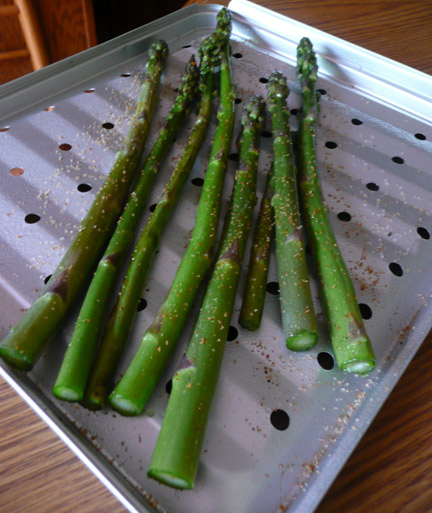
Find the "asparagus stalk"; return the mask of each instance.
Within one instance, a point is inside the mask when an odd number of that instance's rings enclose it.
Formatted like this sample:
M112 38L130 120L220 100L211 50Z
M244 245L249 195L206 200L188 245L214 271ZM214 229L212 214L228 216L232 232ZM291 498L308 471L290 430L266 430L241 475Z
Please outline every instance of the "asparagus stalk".
M273 223L273 212L271 202L272 193L271 192L270 182L272 174L271 169L268 173L264 194L262 198L254 235L246 283L243 295L243 301L239 317L239 322L241 326L251 331L255 331L260 327L264 306L270 255L271 238Z
M303 105L300 124L299 159L301 177L299 186L307 235L321 280L324 303L329 317L331 339L337 363L341 370L362 375L368 375L375 367L375 356L364 326L353 285L330 224L327 207L324 202L319 181L316 157L316 135L317 113L316 87L317 69L316 57L311 43L307 38L303 38L298 46L297 61L297 68L303 99Z
M305 247L303 237L298 202L296 171L289 127L289 114L287 106L287 99L289 92L285 77L276 70L271 76L268 83L268 98L273 130L274 170L272 181L273 196L271 201L274 211L276 239L276 254L279 280L282 323L287 348L297 351L309 349L315 345L318 339L317 326L312 300L306 261Z
M218 123L200 200L197 208L196 221L190 243L180 264L169 292L156 317L143 337L141 345L125 374L109 398L112 406L124 415L139 415L158 381L174 349L199 288L213 260L213 251L216 241L223 185L234 122L234 105L235 97L231 74L229 45L227 40L222 56L220 79L220 105L218 113ZM223 10L219 16L229 20L229 11Z
M154 254L158 248L163 229L180 195L183 186L195 161L204 138L210 121L212 102L212 93L215 70L220 60L220 54L223 43L223 39L217 34L212 34L203 44L200 48L201 64L201 80L200 84L201 98L201 106L193 129L183 154L177 165L137 243L118 298L109 318L99 354L89 379L84 399L84 405L89 408L96 409L101 408L105 402L109 387L118 362L132 327L144 282Z
M158 40L149 48L149 57L146 67L146 73L136 111L122 150L118 152L112 169L79 227L75 237L42 293L0 345L0 356L13 367L26 371L31 370L46 344L59 327L74 300L90 276L104 249L123 207L150 128L151 121L157 100L157 89L168 51L166 43Z
M255 193L259 152L257 142L263 119L264 103L260 97L253 97L246 105L242 120L243 129L240 141L240 166L236 173L232 199L218 258L209 283L189 346L179 368L174 377L170 398L159 436L153 453L148 472L149 476L171 486L178 488L193 488L207 421L218 377L233 309L243 256L256 198Z
M109 297L126 255L133 241L134 235L147 199L162 162L173 142L173 138L189 111L197 89L199 73L195 58L192 56L188 64L176 99L169 113L154 145L146 160L137 183L120 218L115 231L102 258L99 263L85 298L53 390L54 395L62 400L75 401L82 401L86 384L94 358L98 339Z

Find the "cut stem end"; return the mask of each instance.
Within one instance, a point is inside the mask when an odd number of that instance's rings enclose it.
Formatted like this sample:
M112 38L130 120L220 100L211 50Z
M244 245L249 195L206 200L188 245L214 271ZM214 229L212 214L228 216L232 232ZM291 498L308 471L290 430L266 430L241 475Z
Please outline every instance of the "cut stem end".
M78 402L83 399L83 395L82 391L65 385L61 385L53 387L53 392L54 396L61 400L72 402Z
M173 474L163 470L150 468L148 471L148 475L149 477L169 486L179 489L192 489L194 486L194 480L189 479L182 477L178 475L173 475Z
M0 356L12 367L18 370L26 372L31 371L33 367L34 363L31 359L20 351L12 348L5 347L0 347Z
M109 397L109 402L114 409L124 416L136 416L140 414L142 410L140 407L131 400L124 397L118 394L111 394Z
M305 351L310 349L314 347L318 340L318 335L315 333L305 329L300 332L286 339L286 345L288 349L295 351Z

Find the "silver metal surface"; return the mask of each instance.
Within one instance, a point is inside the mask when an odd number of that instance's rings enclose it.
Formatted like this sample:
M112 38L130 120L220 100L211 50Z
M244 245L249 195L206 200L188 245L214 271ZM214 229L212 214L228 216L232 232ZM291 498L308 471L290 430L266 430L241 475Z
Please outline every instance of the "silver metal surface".
M321 368L317 355L331 351L316 280L313 285L321 332L318 346L306 354L293 354L284 347L277 297L268 292L262 328L254 334L242 330L237 324L242 281L232 322L239 336L228 343L204 446L195 490L178 492L146 478L146 471L169 398L164 388L183 352L193 328L196 307L174 356L142 417L124 418L108 409L95 413L54 399L51 390L72 329L75 312L30 374L22 375L1 364L1 374L132 512L165 511L172 513L241 513L312 512L374 417L431 327L432 268L429 264L432 203L432 81L430 77L243 0L235 0L229 5L234 14L233 65L240 111L243 101L256 92L265 95L264 79L277 67L289 77L292 92L288 101L292 109L300 106L294 66L296 45L302 36L310 36L318 53L320 69L318 88L323 89L318 140L320 175L333 226L367 318L365 322L377 355L378 369L367 379ZM46 277L52 273L110 167L128 127L138 93L146 49L157 37L167 40L171 51L162 83L160 109L154 124L153 139L175 93L186 59L213 28L219 6L192 6L126 35L6 85L0 88L0 173L2 184L0 199L0 291L3 298L0 313L0 337L4 336L37 296ZM160 249L143 292L148 307L139 313L133 336L118 372L123 372L167 292L193 225L200 190L189 181L164 235ZM193 120L193 113L163 168L148 205L154 204L178 157ZM215 123L190 177L203 177ZM271 151L271 139L262 137L260 196ZM290 423L285 431L274 428L269 416L277 409L287 412ZM235 162L230 163L224 198L228 199ZM268 282L277 282L274 254ZM24 222L27 214L37 214L41 220L32 224ZM81 193L76 187L88 183L93 189ZM66 152L61 144L72 145Z

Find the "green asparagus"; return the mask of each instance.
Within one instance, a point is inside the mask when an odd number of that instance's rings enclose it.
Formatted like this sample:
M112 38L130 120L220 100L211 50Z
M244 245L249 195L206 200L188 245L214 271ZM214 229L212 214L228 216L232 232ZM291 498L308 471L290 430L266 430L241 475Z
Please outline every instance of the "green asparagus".
M243 301L239 317L239 322L241 326L251 331L256 331L260 326L264 308L268 272L270 256L271 237L273 226L273 211L271 203L271 191L270 182L272 174L270 170L267 176L267 180L263 197L261 203L253 240L248 271L243 297Z
M276 239L276 253L279 281L282 322L286 344L288 348L296 351L309 349L315 345L318 339L316 320L312 300L306 261L305 248L299 211L297 187L296 170L289 126L289 112L287 106L287 99L289 92L285 77L276 70L271 76L267 85L268 91L269 110L271 115L273 130L274 172L271 184L273 192L271 201L274 211Z
M302 92L303 104L300 123L299 162L301 176L299 186L307 235L322 284L324 302L328 314L332 344L338 366L341 370L363 375L369 374L375 368L375 356L369 339L366 333L353 285L330 224L327 208L323 200L318 175L316 156L316 135L317 113L316 87L317 71L316 57L311 43L307 38L303 38L298 46L297 61L297 70Z
M194 486L204 434L213 396L215 391L234 304L244 251L256 198L255 192L259 152L257 142L263 119L264 103L260 97L255 97L246 105L242 120L243 129L240 141L240 166L236 173L233 194L218 258L209 283L189 346L180 366L173 379L170 398L159 436L153 453L148 472L149 476L173 487L190 489Z
M26 371L31 370L49 340L57 330L73 302L91 275L105 247L123 207L148 134L157 98L158 85L168 50L165 42L159 41L150 46L145 78L131 128L126 138L123 149L117 153L113 167L85 217L79 227L75 237L42 293L0 345L0 356L15 368Z
M204 138L210 121L212 102L212 93L215 71L220 61L220 54L225 40L216 32L208 38L200 47L200 67L201 79L200 83L201 99L200 109L193 129L182 156L178 162L175 169L137 243L118 298L113 310L110 315L98 357L89 378L83 404L87 407L93 409L101 408L105 402L116 367L132 327L144 282L154 254L157 250L163 229L177 201L183 186L195 161Z
M102 258L99 263L83 303L75 328L56 381L53 392L56 397L70 401L79 401L83 399L84 391L96 350L99 335L110 294L125 258L133 241L134 235L147 199L164 158L173 142L174 137L188 113L198 87L199 73L195 58L192 56L188 64L176 99L169 113L154 145L140 173L139 179L118 222L116 229Z
M216 240L220 210L221 198L234 122L234 106L235 96L231 77L230 50L228 41L229 31L228 26L227 40L222 56L220 79L220 105L218 113L218 123L200 200L197 210L195 226L190 243L180 264L170 290L154 321L144 335L141 345L128 369L110 397L110 402L114 408L124 415L139 415L158 381L175 347L199 288L213 260L213 252ZM230 20L229 12L223 9L219 17L227 26Z

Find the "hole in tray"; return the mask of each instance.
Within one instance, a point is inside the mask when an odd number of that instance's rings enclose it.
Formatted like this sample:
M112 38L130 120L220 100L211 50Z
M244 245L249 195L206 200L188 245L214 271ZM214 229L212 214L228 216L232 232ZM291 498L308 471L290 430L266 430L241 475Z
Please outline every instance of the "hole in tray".
M288 414L283 410L279 409L277 409L272 411L270 418L271 423L275 429L282 431L286 430L288 428L290 421Z
M227 341L233 341L237 339L238 335L238 329L234 326L231 325L229 328L227 336Z
M41 218L38 214L32 213L25 215L25 222L29 224L33 224L38 222Z
M351 120L352 124L353 124L358 126L363 124L363 120L362 122L361 120L357 118L354 118Z
M263 131L261 134L263 138L270 138L272 137L272 133L273 132L265 130L267 131Z
M230 153L228 157L230 161L238 162L239 160L239 154L237 153L231 153L231 155Z
M24 169L20 167L13 167L9 172L12 176L16 176L14 177L20 176L24 173Z
M72 148L73 147L69 144L67 143L63 143L59 145L59 149L63 151L70 151Z
M82 183L78 185L77 188L79 192L83 192L84 193L89 191L93 188L92 187L90 184Z
M325 146L329 149L334 149L338 147L336 146L338 146L336 142L332 141L327 141L325 144Z
M330 353L323 351L317 354L317 360L319 364L323 369L328 370L329 370L333 369L334 365L334 359L333 357Z
M418 235L422 238L426 240L429 240L430 238L430 233L428 229L424 227L418 227L417 230Z
M44 284L47 284L51 278L52 276L52 274L51 274L47 276L46 276L43 281L44 281Z
M268 82L268 78L265 77L261 77L259 80L259 82L264 84Z
M9 130L10 128L10 126L5 126L1 128L0 127L0 132L5 132Z
M171 379L166 383L165 387L165 391L169 396L172 390L172 379Z
M324 89L322 88L318 88L320 89L317 89L317 92L321 95L326 95L327 93L328 92Z
M154 212L155 208L156 210L157 203L152 204L149 208L149 211L152 212Z
M102 124L102 127L105 129L110 130L114 128L114 124L110 122L106 122Z
M235 99L235 104L240 104L242 101L242 99L238 98Z
M197 177L193 179L192 178L191 183L194 185L199 187L203 186L204 180L204 179L200 177Z
M299 114L299 110L298 108L294 108L290 110L290 114L294 116L297 116Z
M120 75L122 77L130 77L131 75L132 74L127 72Z
M393 158L392 156L392 161L397 164L402 164L404 163L404 159L398 156L394 156Z
M186 44L188 45L185 45L181 48L189 48L193 45L190 44Z
M392 262L389 264L389 268L390 270L395 276L400 277L403 275L403 269L401 265L396 262Z
M416 136L414 137L420 140L426 140L426 136L424 134L420 133L417 133L413 136Z
M147 302L145 298L140 298L137 308L137 311L142 311L146 308L148 303Z
M267 282L266 288L267 292L273 295L278 295L279 293L279 283L277 282L269 282L268 284Z
M348 222L350 221L352 217L350 213L343 211L345 212L339 212L337 215L338 219L344 222Z
M366 186L369 190L374 191L378 191L379 189L379 185L375 183L371 182L366 185Z
M372 318L372 310L367 304L363 303L359 303L359 307L361 315L363 319L368 320Z
M50 112L54 110L55 108L55 106L51 105L53 106L49 106L43 109L45 111Z
M241 59L243 56L244 55L238 52L236 53L235 53L232 55L234 58Z
M90 88L86 90L84 90L84 93L92 93L96 90L94 88Z

